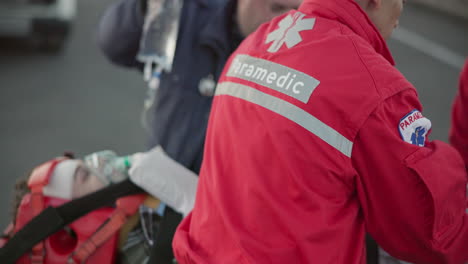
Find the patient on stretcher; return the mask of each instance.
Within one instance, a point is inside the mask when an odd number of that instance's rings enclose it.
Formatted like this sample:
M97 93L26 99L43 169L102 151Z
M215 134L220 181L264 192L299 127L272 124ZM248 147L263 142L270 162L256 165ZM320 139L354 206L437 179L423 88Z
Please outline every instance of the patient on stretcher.
M126 172L129 166L125 165L125 160L108 151L91 154L82 160L75 159L71 156L57 158L47 163L59 160L52 167L47 185L42 188L42 193L48 206L57 206L56 200L60 203L75 199L97 191L111 184L127 178ZM148 195L141 204L135 214L128 217L125 223L113 237L113 242L106 243L101 250L109 251L109 245L114 249L110 252L101 252L97 249L95 255L109 255L108 259L113 259L109 263L117 263L121 264L132 263L145 263L149 260L150 249L155 240L161 217L160 201ZM17 181L15 188L15 195L13 204L11 229L6 231L3 243L0 238L0 247L14 234L14 224L18 223L17 219L24 209L25 200L31 191L31 176L38 171L39 165L27 179ZM101 216L103 211L108 210L110 216L114 208L102 209L98 214L93 214L96 210L77 220L60 232L60 241L68 241L81 240L79 223L85 223L84 218L88 222L103 222L108 219ZM49 239L45 244L49 247L47 252L51 255L56 253ZM75 252L79 245L75 242L71 247L70 252ZM120 166L115 166L115 162L120 162L124 166ZM56 233L50 237L56 239ZM113 162L112 166L106 166ZM89 260L93 259L93 254ZM100 223L96 226L100 227Z

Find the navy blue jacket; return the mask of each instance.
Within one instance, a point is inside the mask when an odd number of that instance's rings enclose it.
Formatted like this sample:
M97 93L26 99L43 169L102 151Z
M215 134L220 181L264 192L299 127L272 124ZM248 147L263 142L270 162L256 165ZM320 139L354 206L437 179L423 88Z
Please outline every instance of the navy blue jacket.
M202 95L199 90L199 84L201 80L211 75L216 83L229 56L242 41L234 19L236 0L231 0L226 4L226 0L185 0L183 10L172 73L163 74L155 103L151 137L149 141L149 148L160 144L171 157L198 174L201 165L205 134L212 100L212 96ZM136 61L135 57L138 51L144 17L140 0L124 0L115 4L108 9L101 20L98 37L100 46L106 56L112 61L117 64L141 69L142 65Z

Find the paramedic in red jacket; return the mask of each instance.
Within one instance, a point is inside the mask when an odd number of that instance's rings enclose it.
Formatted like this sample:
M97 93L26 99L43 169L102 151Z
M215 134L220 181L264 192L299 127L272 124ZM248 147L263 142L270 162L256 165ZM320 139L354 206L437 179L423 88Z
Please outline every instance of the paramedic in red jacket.
M218 84L209 124L204 157L194 209L179 226L173 244L178 263L218 264L261 264L265 263L350 264L365 263L364 236L368 231L386 251L396 257L413 263L436 264L463 264L468 261L468 222L466 189L468 180L463 160L454 148L440 141L429 141L427 136L431 129L431 122L424 115L415 89L394 66L394 62L385 42L398 22L404 0L305 0L298 11L292 11L262 26L242 44L229 60Z
M468 60L467 60L461 74L458 94L455 99L452 111L452 126L450 132L450 141L452 145L456 147L461 154L465 162L465 164L468 163L468 124L467 120L468 112Z

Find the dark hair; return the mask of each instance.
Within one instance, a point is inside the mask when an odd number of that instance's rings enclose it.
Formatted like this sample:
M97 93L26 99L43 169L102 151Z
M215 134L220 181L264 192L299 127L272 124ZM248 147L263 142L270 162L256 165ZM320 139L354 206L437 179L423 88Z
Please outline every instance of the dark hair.
M23 178L19 179L16 181L14 190L12 206L12 223L15 224L18 211L18 209L24 196L29 193L30 193L30 190L28 186L28 182L29 176L27 178Z

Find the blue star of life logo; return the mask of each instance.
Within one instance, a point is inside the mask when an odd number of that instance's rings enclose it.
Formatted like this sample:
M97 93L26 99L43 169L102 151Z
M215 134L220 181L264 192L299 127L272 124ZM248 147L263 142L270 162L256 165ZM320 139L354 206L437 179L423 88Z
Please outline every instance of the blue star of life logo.
M411 136L411 143L414 145L420 146L424 146L425 144L425 138L426 130L424 127L420 126L415 129Z
M289 49L300 43L302 39L299 32L306 30L312 30L315 24L315 18L303 19L305 14L296 11L293 15L289 14L278 23L279 28L267 35L266 44L273 42L271 46L269 47L268 52L272 53L276 52L285 44Z

